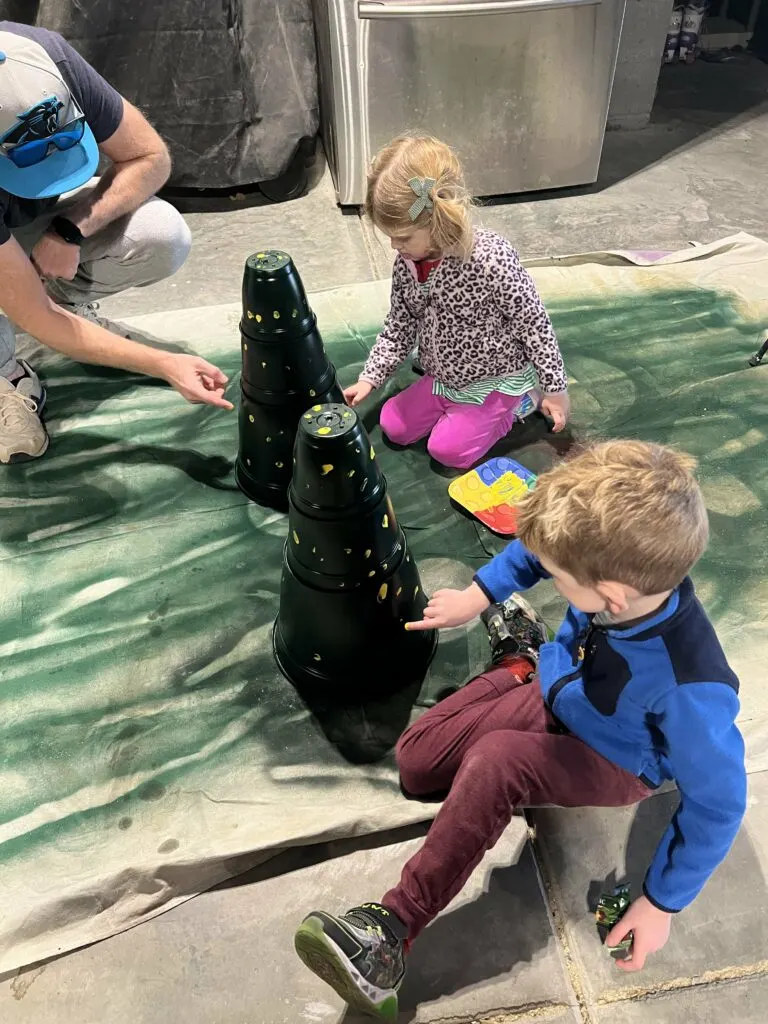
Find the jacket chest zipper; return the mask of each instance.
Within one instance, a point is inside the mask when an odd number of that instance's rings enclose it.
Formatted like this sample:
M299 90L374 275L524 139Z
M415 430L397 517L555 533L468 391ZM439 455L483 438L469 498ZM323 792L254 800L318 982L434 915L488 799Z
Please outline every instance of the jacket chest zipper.
M577 651L577 668L572 672L561 678L550 688L547 699L547 705L552 712L556 698L565 686L574 681L580 676L584 659L593 633L593 627L591 624L579 640Z

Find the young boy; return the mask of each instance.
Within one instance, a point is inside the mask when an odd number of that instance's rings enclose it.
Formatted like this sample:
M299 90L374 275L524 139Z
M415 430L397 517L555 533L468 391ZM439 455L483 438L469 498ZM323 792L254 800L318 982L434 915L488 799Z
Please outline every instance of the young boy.
M449 791L423 845L403 869L400 883L377 903L364 904L337 918L321 911L310 914L296 931L296 950L307 965L358 1010L394 1021L407 947L461 889L485 852L495 844L517 808L532 806L626 806L643 800L665 780L676 781L681 801L648 870L643 892L606 939L611 946L633 931L632 957L618 965L635 971L668 940L672 915L691 903L730 848L745 812L746 790L743 740L736 726L738 680L730 668L687 574L706 548L709 522L689 458L660 446L627 440L604 443L544 474L520 508L518 538L479 572L468 589L437 591L415 629L457 627L482 613L491 637L494 667L425 714L400 739L396 753L404 790L418 797ZM522 598L496 604L548 577L570 605L553 643Z

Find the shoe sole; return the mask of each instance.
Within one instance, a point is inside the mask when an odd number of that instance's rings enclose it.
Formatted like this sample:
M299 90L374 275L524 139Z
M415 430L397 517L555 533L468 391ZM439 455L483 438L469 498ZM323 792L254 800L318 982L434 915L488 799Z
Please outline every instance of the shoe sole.
M379 1002L375 1002L361 989L360 984L367 984L362 977L344 956L334 942L325 934L321 922L316 918L310 917L301 924L295 935L294 944L298 956L309 969L332 988L352 1008L375 1018L386 1021L396 1021L398 1016L398 995L394 991Z

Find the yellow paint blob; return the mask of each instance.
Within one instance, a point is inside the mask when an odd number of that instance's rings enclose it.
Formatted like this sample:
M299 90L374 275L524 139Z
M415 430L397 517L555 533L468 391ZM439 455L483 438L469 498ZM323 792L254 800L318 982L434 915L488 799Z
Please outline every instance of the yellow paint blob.
M403 587L402 589L402 586L398 588L396 592L396 596L399 597L402 593Z
M319 405L315 405L312 407L312 411L316 412L320 412L322 408L322 406L318 404Z
M323 464L321 467L321 475L325 476L332 472L334 468L332 464Z
M352 553L352 549L350 548L346 548L345 547L344 552L346 555L350 555Z
M375 459L375 452L372 445L371 445L370 450L370 459L373 460Z
M388 568L388 563L383 563L382 568L385 572Z
M355 473L355 470L352 470L347 473L348 478L350 478L354 477Z
M254 423L254 418L252 414L249 414L249 418L248 416L249 422Z
M274 310L276 311L273 311L273 318L276 320L280 319L280 315L279 311Z
M292 312L292 318L297 318L298 314L298 310L296 309L295 308Z
M262 317L260 314L256 314L255 317L255 318L258 323L262 322Z
M280 461L276 461L275 464L276 468L280 469L284 468L284 463Z
M378 593L377 598L380 604L386 597L388 592L388 583L383 583L379 589Z
M317 430L318 435L324 436L331 433L331 427L322 427Z
M299 545L300 542L299 537L295 529L292 533L292 537L295 544Z
M266 368L266 364L267 365L265 361L262 361L261 363L261 367L264 368Z
M415 588L414 592L414 596L415 598L418 594L420 590L419 586L417 585Z
M256 258L259 259L265 259L266 257L266 253L262 252L256 254Z
M370 558L372 551L371 549L366 549L364 555L366 559Z
M312 553L315 554L316 552L316 547L313 547L312 549Z
M322 661L321 660L321 656L319 654L315 653L313 656L315 661L318 662Z
M304 415L305 420L310 421L313 419L312 415L309 413Z
M271 443L272 439L269 435L265 439L267 443Z
M389 521L388 515L384 514L382 521L382 527L386 529L387 527L388 529Z
M373 570L368 573L369 578L375 576L375 571Z
M247 310L246 313L247 319L254 319L254 314L249 310Z
M246 457L246 462L247 466L251 467L251 460L247 458Z
M243 346L243 350L245 351L249 350L248 349L247 343L244 343Z
M309 392L309 396L312 397L316 397L316 392L314 389L310 389Z

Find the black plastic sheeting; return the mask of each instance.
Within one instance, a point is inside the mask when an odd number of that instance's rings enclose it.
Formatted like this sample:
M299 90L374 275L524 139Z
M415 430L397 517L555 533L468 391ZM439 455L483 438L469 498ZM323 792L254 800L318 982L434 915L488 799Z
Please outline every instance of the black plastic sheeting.
M102 0L0 0L0 17L59 31L114 87L143 111L167 142L173 157L172 185L179 187L229 188L272 180L286 173L301 140L316 137L319 122L316 59L311 0Z

